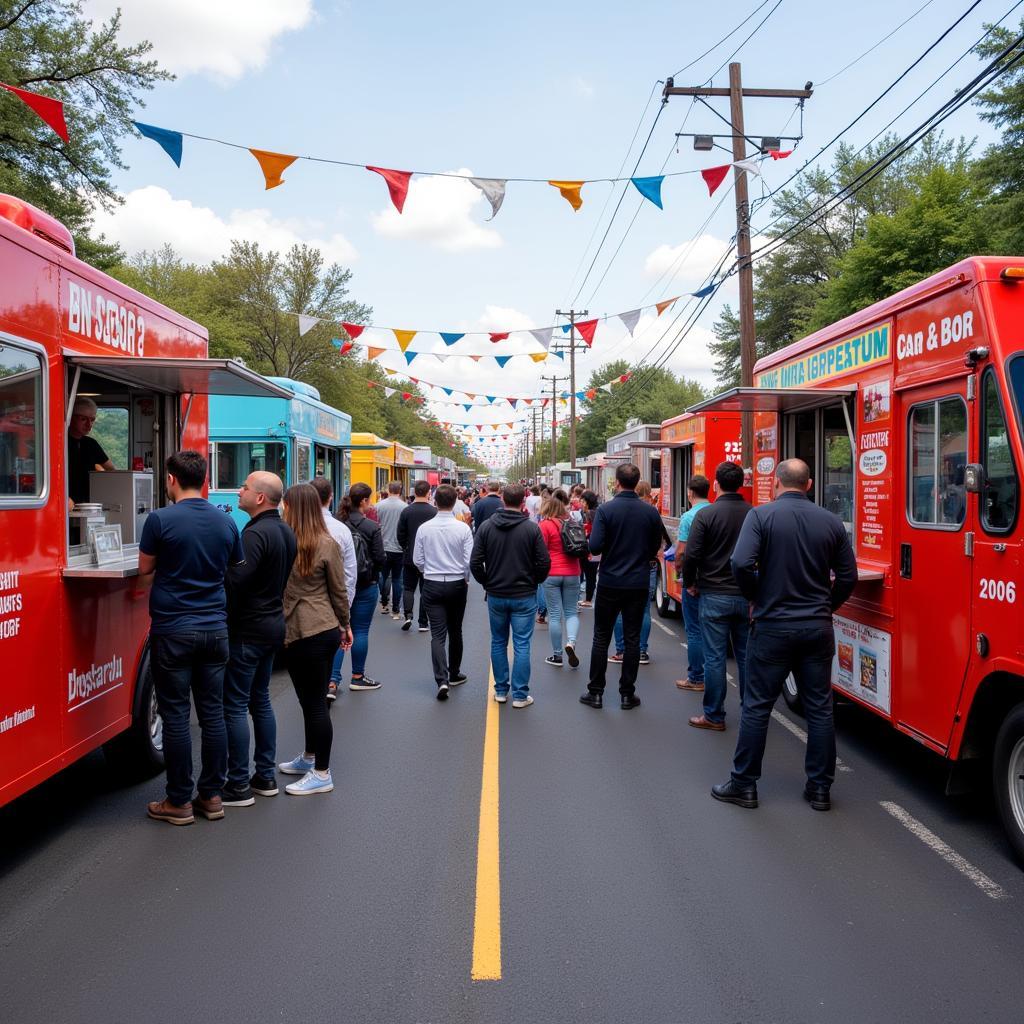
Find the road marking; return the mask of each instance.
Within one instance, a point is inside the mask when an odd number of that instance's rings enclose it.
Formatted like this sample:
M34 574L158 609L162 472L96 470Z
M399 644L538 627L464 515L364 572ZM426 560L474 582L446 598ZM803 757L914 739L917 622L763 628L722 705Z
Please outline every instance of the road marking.
M671 636L675 635L672 629L666 626L662 623L656 620L652 619L653 623L666 633Z
M881 801L880 804L886 811L926 845L992 899L1000 900L1009 898L1009 894L988 876L965 859L902 807L892 801Z
M501 942L500 855L499 826L499 704L493 700L494 676L491 670L486 691L487 709L486 714L479 816L472 969L471 976L474 981L496 981L502 978Z

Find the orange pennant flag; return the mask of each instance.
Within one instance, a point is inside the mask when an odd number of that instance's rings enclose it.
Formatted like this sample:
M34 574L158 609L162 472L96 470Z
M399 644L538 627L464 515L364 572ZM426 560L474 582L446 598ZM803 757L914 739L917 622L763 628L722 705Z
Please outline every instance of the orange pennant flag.
M387 349L382 348L367 347L367 357L370 361L374 360L383 354Z
M284 183L281 174L299 157L254 149L250 149L251 154L257 159L265 178L267 191Z
M546 351L541 353L530 353L530 358L536 363L542 362L547 359L547 355Z
M665 310L671 306L678 300L679 296L654 304L657 311L657 315L660 316Z
M393 329L393 332L398 342L401 351L405 352L417 332L416 330L405 330Z
M559 190L560 194L569 202L573 209L578 211L581 207L583 202L581 195L581 190L586 181L557 181L553 180L548 183Z

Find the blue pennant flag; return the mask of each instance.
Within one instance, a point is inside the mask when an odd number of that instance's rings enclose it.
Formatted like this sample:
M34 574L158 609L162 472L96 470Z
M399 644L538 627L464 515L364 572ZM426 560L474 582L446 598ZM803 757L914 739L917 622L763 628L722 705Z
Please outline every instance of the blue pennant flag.
M585 396L585 391L579 391L575 393L576 399L582 401Z
M451 333L439 332L440 336L446 345L452 345L465 336L464 333Z
M411 364L418 354L418 351L406 351L404 354L407 364Z
M554 353L557 357L563 361L564 361L564 353L560 351L558 351Z
M663 209L661 194L661 189L664 178L663 174L662 176L643 177L635 177L630 179L641 195L659 208Z
M464 407L467 412L471 411L474 406L471 404L464 404Z
M568 334L573 324L566 324L561 326L561 330L562 328L563 333Z
M442 389L449 397L453 394L453 390L452 388L444 387L442 385Z
M139 122L132 122L135 128L144 136L158 143L180 169L183 146L183 137L181 133L153 126Z
M498 364L499 368L503 368L512 357L507 355L505 356L498 356L494 357L497 364Z
M712 294L716 288L716 284L713 282L695 292L691 293L694 297L703 298Z
M492 405L495 400L495 396L485 396L486 400Z

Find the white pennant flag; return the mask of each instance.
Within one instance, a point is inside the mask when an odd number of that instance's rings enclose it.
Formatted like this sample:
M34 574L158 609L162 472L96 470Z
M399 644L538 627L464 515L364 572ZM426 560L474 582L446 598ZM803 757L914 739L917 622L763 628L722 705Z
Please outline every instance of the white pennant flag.
M626 327L630 335L632 336L639 320L641 313L641 309L636 309L628 312L620 313L619 317Z
M610 393L612 390L613 384L610 382L600 385L600 389Z
M501 208L505 196L506 186L506 180L485 178L470 177L469 181L482 192L489 202L492 208L492 216L486 220L493 220Z
M298 314L299 328L300 336L305 334L313 327L319 323L319 318L303 314Z
M529 332L542 347L547 351L551 342L552 328L546 328L530 330Z
M744 171L753 176L761 176L760 160L757 158L750 158L734 162L733 166Z
M384 388L386 398L389 398L396 394L396 389L388 387Z

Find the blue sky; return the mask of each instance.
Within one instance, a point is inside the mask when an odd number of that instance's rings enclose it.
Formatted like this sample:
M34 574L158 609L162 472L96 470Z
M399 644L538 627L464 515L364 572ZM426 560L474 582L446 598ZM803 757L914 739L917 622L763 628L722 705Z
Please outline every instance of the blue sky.
M138 120L267 149L415 170L458 171L493 177L588 178L616 176L655 82L687 64L755 9L759 0L727 5L653 2L495 5L315 0L178 0L173 5L123 0L126 39L146 36L179 80L156 88ZM617 195L606 183L587 186L577 213L548 184L512 184L498 218L470 185L443 179L414 179L404 217L393 214L383 180L364 170L298 162L285 172L285 185L266 192L256 162L248 153L187 139L180 171L151 141L129 139L123 149L130 168L115 180L128 202L98 223L132 252L170 242L192 259L206 260L225 251L228 238L240 236L279 246L308 240L353 269L352 295L373 306L375 324L427 330L497 330L549 325L572 300L607 221ZM666 179L663 212L646 202L599 288L595 285L641 199L630 192L578 300L594 315L616 314L699 286L735 229L731 199L698 235L713 205L699 176ZM920 7L925 0L864 0L856 5L786 0L739 54L746 85L790 87L824 81ZM873 54L816 92L805 108L803 141L791 160L765 166L764 184L773 188L845 125L969 5L965 0L935 0ZM846 138L859 147L1006 12L1011 0L986 0ZM429 380L488 393L536 394L551 366L515 358L501 371L490 361L418 359L410 372ZM661 116L638 174L688 170L728 161L726 154L694 153L690 140L673 140L689 110L686 131L725 131L710 111L675 97ZM657 344L671 314L652 324L643 321L633 342L618 323L599 328L594 351L579 361L581 378L610 357L641 358ZM667 365L708 385L712 378L706 343L718 302ZM749 100L746 113L748 135L778 134L794 111L791 102ZM910 129L978 70L971 56L895 126ZM771 3L727 43L679 77L677 84L701 84L771 7ZM970 107L947 123L949 132L992 138ZM698 240L674 276L663 273L696 234ZM87 13L101 16L115 6L110 0L84 0ZM655 116L657 96L642 118L641 142ZM479 338L461 345L478 353L489 343ZM719 292L721 301L735 301L732 283ZM507 408L482 420L509 419ZM534 349L521 341L502 351ZM713 81L727 85L725 69Z

